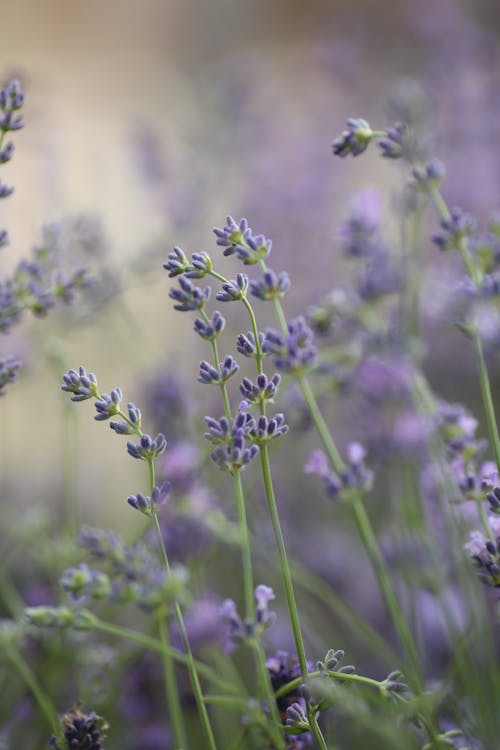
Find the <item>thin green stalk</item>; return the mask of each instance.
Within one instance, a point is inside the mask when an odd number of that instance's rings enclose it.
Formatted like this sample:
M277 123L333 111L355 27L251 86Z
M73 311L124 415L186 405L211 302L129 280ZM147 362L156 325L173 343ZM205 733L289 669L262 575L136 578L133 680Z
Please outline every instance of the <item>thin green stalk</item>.
M165 697L169 712L170 723L171 723L175 747L181 749L187 748L187 736L184 724L181 704L177 684L174 661L170 655L171 646L166 607L158 616L158 630L160 642L162 646L162 659L164 675L164 683Z
M500 473L500 438L496 418L489 376L483 350L481 339L477 329L473 327L471 333L475 348L479 371L481 392L490 436L498 472Z
M177 683L174 661L170 653L171 647L168 625L167 608L163 607L158 618L158 633L163 648L162 653L162 659L164 679L165 696L172 728L175 747L179 750L187 749L187 736L183 719L183 715ZM170 567L154 504L151 502L151 519L158 538L163 562L168 574L170 572ZM154 468L153 463L151 459L148 463L151 487L154 487Z
M175 601L174 610L180 632L182 642L186 652L188 672L193 690L198 712L206 733L210 750L217 750L215 739L204 700L196 666L192 652L181 609L179 603ZM168 574L171 570L155 507L151 502L151 517L158 540L164 565ZM172 689L178 702L178 691L174 673L173 677L174 683L170 682L171 678L170 669L174 666L169 658L165 663L165 669L170 670L165 675L165 683L167 691L167 698L169 698ZM178 735L174 733L177 742L183 740L178 747L186 748L187 746L182 736L184 732L183 722L178 721L176 728ZM154 466L152 461L148 461L150 472L151 489L155 486ZM166 632L168 627L166 620L163 624L162 640L168 645L168 637ZM179 702L179 717L183 717Z
M217 750L216 745L207 710L203 700L203 696L194 658L191 649L180 605L177 601L174 606L174 610L187 658L187 667L198 711L206 733L210 750ZM184 739L185 733L180 706L180 701L174 671L174 667L171 657L165 652L163 657L166 691L176 744L178 748L186 747ZM170 566L154 503L152 501L150 516L157 538L163 563L167 573L170 573ZM142 430L135 424L128 417L121 409L116 413L130 426L134 434L141 438L143 434ZM155 486L155 473L153 460L149 458L148 462L150 493ZM162 640L166 637L161 633ZM167 627L166 621L163 626ZM101 398L98 394L97 398Z
M98 619L94 624L95 629L114 636L127 639L137 643L149 650L161 653L167 653L176 661L187 667L188 657L184 653L151 637L134 630ZM207 665L200 662L196 662L198 673L225 692L230 692L232 687L231 684L221 679L216 672Z
M271 475L267 446L263 444L260 448L261 465L267 503L278 551L288 609L301 673L301 679L307 683L307 662L292 579L289 563L279 517ZM310 719L313 713L308 702L306 702L308 716L313 737L320 748L326 747L324 738L318 724Z
M78 484L76 480L78 473L77 469L78 449L77 443L78 437L76 416L74 410L65 404L63 411L62 472L62 485L65 527L73 539L77 536L79 525L78 492Z
M360 537L373 566L379 585L410 664L413 674L413 687L420 689L421 683L418 656L411 636L394 593L387 570L369 519L359 493L355 491L352 495L351 505ZM305 402L308 407L328 458L334 471L341 473L344 468L343 462L332 438L329 430L318 406L312 390L306 378L302 375L298 380Z
M302 395L310 413L333 469L340 474L345 468L344 463L331 436L330 432L322 415L313 392L305 376L300 376L297 379Z
M267 446L264 442L260 447L260 459L267 503L278 551L287 602L301 673L305 679L307 673L307 663L290 568L279 517L272 480ZM252 306L245 296L241 300L244 305L249 316L256 349L256 363L258 375L263 372L262 365L263 354L260 346L257 323ZM306 707L312 734L320 748L327 748L320 727L314 719L310 705L306 701ZM260 414L265 415L265 404L260 402ZM262 270L267 269L263 260L259 264ZM281 311L282 324L286 326L283 312ZM278 300L274 301L278 303L278 309L282 310ZM216 277L222 280L221 276L217 274Z
M239 527L242 559L243 586L246 616L255 621L254 582L250 538L242 480L240 470L234 474L234 485ZM255 656L259 673L262 692L268 703L270 712L275 725L272 730L274 744L280 749L285 747L283 737L277 728L280 724L280 719L273 692L269 672L265 663L265 657L261 643L255 638L251 638L250 644ZM226 384L221 382L220 387L226 418L231 422L232 414ZM217 343L214 337L211 342L212 354L215 368L220 369L220 360ZM250 307L258 355L257 359L259 368L261 367L262 355L258 341L258 335L253 311ZM207 324L209 320L205 312L201 310L201 315Z
M329 750L328 746L320 728L318 722L317 715L315 711L308 711L309 728L312 734L316 740L321 750Z
M33 672L19 651L11 644L4 650L7 656L16 668L23 679L29 688L58 741L62 745L62 734L61 725L56 711L51 701L42 688Z
M377 689L380 693L384 688L384 683L371 678L356 674L345 673L332 671L328 671L327 675L329 679L349 684L350 683L365 685ZM276 697L280 698L294 691L302 684L303 678L301 676L289 682L284 685L276 691ZM320 671L308 672L308 679L324 679L325 673Z

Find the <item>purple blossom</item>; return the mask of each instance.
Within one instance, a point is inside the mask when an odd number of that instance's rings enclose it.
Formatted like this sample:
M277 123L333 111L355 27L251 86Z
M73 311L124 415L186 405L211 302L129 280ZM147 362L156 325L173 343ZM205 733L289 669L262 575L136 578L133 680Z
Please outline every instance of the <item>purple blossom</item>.
M368 122L360 118L349 118L347 121L347 129L337 138L332 142L332 150L334 155L344 157L348 155L357 156L364 152L375 136Z
M265 347L267 352L274 355L274 363L277 369L292 375L299 376L313 367L316 359L316 349L313 344L313 335L304 318L300 316L289 322L287 336L271 329L266 332Z

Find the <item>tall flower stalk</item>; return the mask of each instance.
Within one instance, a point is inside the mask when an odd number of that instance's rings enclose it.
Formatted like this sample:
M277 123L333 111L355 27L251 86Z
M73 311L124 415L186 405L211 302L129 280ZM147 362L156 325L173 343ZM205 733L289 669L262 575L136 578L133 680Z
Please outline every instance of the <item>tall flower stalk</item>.
M109 394L99 394L96 377L91 373L87 374L83 368L78 372L71 370L63 379L62 389L71 393L73 402L94 398L97 414L95 418L100 422L117 416L122 421L110 423L110 427L119 435L135 435L139 440L138 445L128 441L127 449L130 456L146 462L148 468L150 496L145 496L140 493L128 499L129 504L149 517L156 535L162 561L167 575L171 575L171 568L158 519L157 506L165 498L167 489L165 485L156 487L154 460L166 449L166 439L160 432L154 440L141 429L141 413L133 403L129 403L126 413L121 408L122 393L118 387ZM178 750L187 748L187 739L173 661L169 653L170 645L166 607L161 607L158 614L158 628L161 642L164 647L162 654L163 661L166 698L176 746ZM212 750L216 750L216 743L207 710L204 701L200 682L189 641L180 604L174 600L174 611L187 657L187 666L200 718L205 730L208 746Z

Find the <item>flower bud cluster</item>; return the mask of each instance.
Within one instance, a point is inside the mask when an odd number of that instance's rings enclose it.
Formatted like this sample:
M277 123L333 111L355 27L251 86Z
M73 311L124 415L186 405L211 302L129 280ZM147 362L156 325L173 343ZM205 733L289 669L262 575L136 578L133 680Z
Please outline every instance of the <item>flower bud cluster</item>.
M258 281L252 281L250 285L250 290L253 296L263 301L269 301L282 298L290 286L290 279L288 274L284 271L277 274L272 269L267 269L264 273L262 280Z
M375 136L369 124L366 120L359 118L349 118L347 121L347 129L336 139L332 142L332 150L334 155L344 157L348 155L357 156L365 151Z
M340 649L336 650L330 648L323 660L317 662L317 669L326 676L328 676L328 672L334 671L341 674L353 674L356 670L353 665L348 665L340 666L340 662L343 660L345 652Z
M140 410L131 401L127 406L128 423L124 421L116 422L110 422L110 428L114 430L117 434L126 435L137 434L141 427L142 419Z
M476 531L471 532L469 540L465 546L476 566L478 577L485 585L496 588L500 588L500 537L498 524L491 524L495 526L497 535L494 542L490 539L486 539L482 532ZM498 518L490 520L498 520Z
M92 613L84 609L73 610L68 607L37 606L25 608L24 613L24 617L27 624L36 627L59 628L71 628L77 630L90 630L95 627L96 619Z
M205 384L213 384L220 385L227 382L228 380L238 372L239 368L238 364L231 355L228 355L221 364L219 369L218 369L203 359L200 364L200 372L198 382Z
M224 302L239 301L243 299L246 295L249 283L248 277L246 274L238 273L236 279L222 284L222 292L217 293L216 298L219 301Z
M87 374L84 367L80 367L78 372L72 369L66 374L63 375L63 383L61 386L61 390L72 393L71 401L81 401L99 397L96 376L92 373Z
M236 344L237 350L239 353L246 357L255 357L257 354L257 346L254 335L251 331L247 333L238 335ZM258 341L260 352L264 355L268 353L265 346L265 334L259 331L258 337Z
M274 363L277 369L283 372L297 376L302 375L313 367L316 360L317 351L313 343L313 332L307 325L304 317L300 316L288 322L288 332L286 336L274 330L266 331L265 348L266 352L274 355Z
M257 376L255 383L248 377L243 378L240 389L244 399L248 402L259 405L269 402L273 402L278 392L279 385L282 377L277 373L269 380L265 373L262 373Z
M211 321L205 321L200 318L197 318L194 323L194 331L203 339L207 341L214 341L221 334L225 327L225 320L219 311L214 311Z
M256 587L254 593L256 604L256 616L254 621L249 618L243 620L239 615L236 604L233 600L227 599L223 602L219 610L219 615L224 622L227 628L226 639L226 647L229 651L235 646L239 645L251 638L260 638L265 630L273 624L276 618L275 613L269 609L269 603L275 599L275 595L272 588L261 584Z
M222 417L218 420L210 417L205 418L208 429L204 436L208 440L217 446L210 456L215 464L222 470L228 471L234 475L250 462L258 453L257 445L246 446L246 440L254 426L254 419L244 411L240 411L231 424L226 417Z
M75 599L79 599L85 596L98 600L105 599L109 596L111 589L111 583L109 577L105 574L97 570L90 568L87 564L83 563L76 567L67 569L61 578L60 583L63 589L71 594Z
M128 502L134 509L138 510L149 517L151 516L151 504L158 506L164 503L170 491L170 483L165 481L159 486L155 486L152 491L151 496L152 497L146 496L139 492L135 495L128 496Z
M307 473L317 474L323 481L327 495L334 499L348 497L350 491L355 490L369 491L373 484L374 474L364 463L366 452L360 443L354 442L347 445L347 464L339 473L331 471L326 455L320 450L313 451L303 470Z
M276 438L286 435L289 429L288 425L284 421L284 414L280 413L271 418L262 415L257 419L249 433L250 439L258 445L267 443Z
M441 223L442 232L435 234L432 238L433 242L437 245L440 250L444 250L457 249L462 241L470 236L473 232L475 228L475 222L472 216L463 212L461 208L456 207L451 210L449 217L441 219Z
M63 715L62 726L64 730L65 748L72 748L84 750L103 750L103 742L106 737L104 733L110 726L102 718L93 712L89 714L84 713L78 708L73 708L72 710ZM58 743L55 736L52 736L48 743L56 750L64 750Z
M195 286L185 275L178 276L179 288L172 288L169 293L170 298L174 300L177 304L174 305L174 309L181 311L201 311L204 307L210 296L211 290L208 286L203 288Z
M412 171L412 176L414 181L414 185L421 190L428 191L439 186L445 175L445 169L443 164L439 160L434 159L421 166L414 167Z
M123 397L122 390L118 387L113 389L110 394L103 393L95 403L94 405L97 412L94 419L98 421L104 421L120 413L120 408Z
M12 355L7 355L7 356L0 358L0 396L5 395L7 385L16 381L18 373L22 363L19 359Z
M137 459L147 461L153 461L155 458L163 453L167 444L165 437L162 433L159 433L154 440L149 435L145 434L142 435L138 444L127 442L127 451L130 456Z
M139 608L149 611L164 605L169 606L173 601L186 598L187 570L181 566L172 567L169 574L158 562L156 558L146 546L139 544L129 546L124 544L119 535L99 529L84 528L80 540L80 545L88 550L94 559L98 560L107 568L105 573L96 570L84 564L66 571L61 580L62 587L76 598L87 597L93 599L103 599L115 603L135 603ZM168 485L156 488L149 502L161 502L168 491Z
M381 150L381 155L386 158L394 159L398 159L409 156L414 152L414 140L412 132L406 123L397 122L392 126L386 129L385 136L378 141L378 145Z
M214 232L217 245L225 248L224 253L225 256L236 254L239 259L246 265L253 265L265 259L271 251L272 246L272 242L263 235L254 235L248 224L247 219L242 218L238 224L230 215L226 219L226 225L222 228L214 228Z

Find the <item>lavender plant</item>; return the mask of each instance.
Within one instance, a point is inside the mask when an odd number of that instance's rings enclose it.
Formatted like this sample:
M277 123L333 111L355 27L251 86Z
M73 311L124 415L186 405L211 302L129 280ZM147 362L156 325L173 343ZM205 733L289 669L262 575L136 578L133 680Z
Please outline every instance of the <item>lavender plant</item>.
M183 394L169 381L154 391L153 417L172 431L168 446L164 432L144 433L142 411L132 402L125 403L121 387L102 393L95 375L82 367L65 372L61 389L75 402L94 401L96 422L107 422L117 436L125 437L128 456L147 465L147 484L122 501L139 527L131 543L112 530L84 527L60 578L59 597L29 606L19 605L15 590L0 587L9 616L0 623L1 662L13 670L36 705L43 746L96 749L107 747L176 748L318 748L328 750L358 747L428 750L494 748L498 734L497 603L494 590L500 587L500 444L489 364L498 327L498 226L494 221L484 235L464 211L448 208L440 188L445 170L408 122L374 131L366 120L352 117L332 148L337 157L360 156L376 141L383 158L405 162L409 174L401 202L401 255L397 255L384 234L379 201L372 192L357 198L338 235L341 252L356 270L352 288L327 290L304 315L287 316L284 305L292 287L289 273L269 267L272 240L230 216L214 230L217 253L171 250L164 267L175 284L169 294L178 312L194 314L193 328L205 348L195 386L211 406L203 429L207 456L190 453L187 465L175 450L195 432L196 420L183 411ZM442 253L458 252L467 276L451 291L460 329L472 344L490 443L476 436L479 424L468 408L439 399L425 370L420 301L426 290L423 274L413 275L422 248L420 226L428 200L437 208L439 221L431 240ZM213 541L212 558L186 554L178 565L181 532L173 530L176 506L203 476L220 495L221 529ZM29 267L22 270L25 287L6 282L5 328L14 323L26 306L43 315L56 296L68 301L85 276L49 288L45 271ZM0 95L5 131L18 129L22 97L17 84L11 84ZM339 396L360 406L365 422L347 437L340 426ZM370 621L367 610L356 611L349 591L361 586L379 601L380 623ZM367 666L360 671L345 662L339 634L355 635L366 643L354 660ZM297 484L307 507L299 526L288 510ZM7 357L0 367L0 390L15 379L17 362ZM86 675L98 668L106 697L99 697L92 681L77 676L68 690L68 673ZM355 524L358 541L349 538L349 553L333 549ZM238 320L238 309L247 317L246 330L231 331L230 313ZM321 515L310 539L304 517ZM434 655L430 626L440 624ZM307 555L314 555L315 570L307 569ZM296 411L307 412L307 420L295 421ZM1 740L11 741L8 726Z

